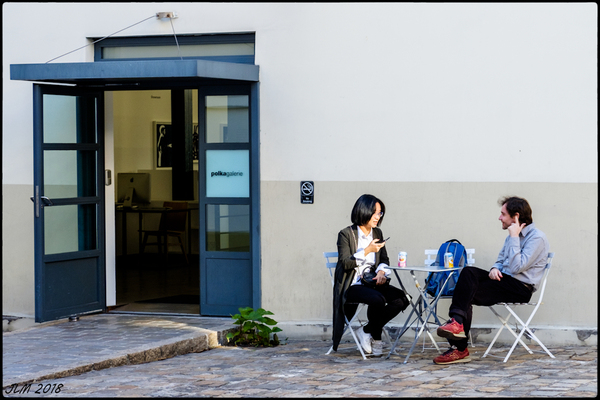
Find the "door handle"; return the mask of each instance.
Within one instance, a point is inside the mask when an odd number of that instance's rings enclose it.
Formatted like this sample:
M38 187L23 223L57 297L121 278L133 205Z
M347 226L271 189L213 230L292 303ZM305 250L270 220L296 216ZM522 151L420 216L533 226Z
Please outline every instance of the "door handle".
M37 219L40 215L40 210L39 191L39 186L36 185L35 188L35 194L31 199L34 203L35 216Z
M52 206L54 205L50 199L48 197L39 195L39 186L35 186L35 196L30 197L31 200L34 204L35 213L35 217L39 217L40 215L40 209L45 206Z
M54 205L52 201L47 197L45 196L41 196L40 199L42 200L42 204L40 204L41 207L48 206L52 206ZM35 198L33 195L30 199L34 204L36 203Z

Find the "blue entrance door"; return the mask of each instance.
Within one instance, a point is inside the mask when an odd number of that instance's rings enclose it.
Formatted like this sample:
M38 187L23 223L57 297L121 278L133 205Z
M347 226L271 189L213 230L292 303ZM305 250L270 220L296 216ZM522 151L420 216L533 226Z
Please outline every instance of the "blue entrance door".
M261 307L260 270L259 188L258 65L243 63L255 61L251 60L230 62L198 59L184 60L152 60L79 63L11 64L11 80L85 85L81 87L35 86L35 145L34 154L35 250L36 320L44 321L105 308L105 261L103 151L103 94L84 91L86 85L94 85L99 91L108 90L103 86L117 84L134 90L173 87L188 89L199 88L199 134L198 151L199 163L201 315L227 316L246 306Z
M35 224L35 318L38 323L105 309L104 228L104 195L103 94L73 87L34 85L34 191L33 195Z
M240 307L256 307L260 305L259 224L258 181L258 134L255 85L233 85L225 87L199 87L199 151L200 247L201 315L226 316L237 314Z

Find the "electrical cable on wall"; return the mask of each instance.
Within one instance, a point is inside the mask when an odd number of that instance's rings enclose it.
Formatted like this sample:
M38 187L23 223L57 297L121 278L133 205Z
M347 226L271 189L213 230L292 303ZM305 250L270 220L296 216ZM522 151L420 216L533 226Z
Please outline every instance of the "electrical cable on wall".
M127 27L106 36L93 42L66 53L65 53L46 62L46 63L50 63L50 62L79 50L89 46L97 43L118 33L130 28L141 23L153 18L160 18L160 17L158 12L150 17L146 18ZM172 22L172 17L169 17L174 36L177 43L178 51L179 49L179 45L175 33Z
M176 34L174 28L172 21L172 18L169 18L169 20L171 24L172 29L175 39L178 51L178 54L181 59L182 60L183 60L180 49Z

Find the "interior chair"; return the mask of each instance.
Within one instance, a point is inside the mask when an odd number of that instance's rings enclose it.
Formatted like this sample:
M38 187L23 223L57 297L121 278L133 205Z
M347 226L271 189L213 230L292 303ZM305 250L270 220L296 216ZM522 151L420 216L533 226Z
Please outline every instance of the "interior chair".
M426 249L425 254L427 258L424 261L425 266L429 266L437 259L438 249ZM466 266L472 266L475 264L475 260L473 257L475 251L474 247L469 249L465 249L467 255ZM441 325L445 324L448 320L443 318L442 317L440 322L436 303L436 306L433 314L436 324ZM474 344L472 337L471 332L469 332L469 340L472 348ZM452 296L446 296L442 295L439 299L452 299ZM427 295L430 301L433 301L433 297L428 294ZM425 337L423 341L423 347L425 344Z
M541 282L540 289L535 293L540 293L536 302L520 303L508 303L500 302L493 306L489 306L490 310L495 314L502 324L488 348L481 358L488 356L486 355L495 356L489 353L500 334L504 328L511 332L515 339L514 343L502 362L507 362L518 342L531 354L534 352L522 341L522 336L535 340L541 347L551 358L556 358L544 345L534 333L535 329L531 329L529 325L538 309L543 302L543 296L545 291L548 275L550 271L554 254L552 251L548 255L547 263L544 269L544 273ZM526 322L521 319L515 311L519 307L534 307ZM498 306L505 308L508 312L506 318L502 318L500 314L493 308ZM512 316L515 321L515 330L513 330L508 323ZM518 334L514 331L518 330L518 323L522 326Z
M141 230L144 234L141 252L145 252L145 246L154 245L158 246L159 252L163 253L163 248L168 259L169 246L179 246L184 256L186 263L189 263L187 255L183 243L183 236L186 231L186 223L187 211L176 212L171 210L185 210L189 207L187 202L179 202L165 201L162 207L169 209L161 214L159 226L159 230ZM179 243L169 243L169 237L176 237ZM156 242L147 242L149 236L156 236Z
M359 340L352 326L353 323L358 322L360 326L355 329L359 329L362 324L359 318L359 314L361 311L367 304L361 303L345 303L348 304L357 304L357 308L353 316L350 321L344 314L345 323L342 336L345 334L348 328L363 359L367 359ZM326 262L326 266L331 279L332 288L334 287L335 281L335 270L337 263L338 252L323 252ZM388 333L384 327L383 333L386 337L389 344L391 344L391 340ZM333 350L333 344L326 354L329 355ZM337 350L342 350L339 346Z

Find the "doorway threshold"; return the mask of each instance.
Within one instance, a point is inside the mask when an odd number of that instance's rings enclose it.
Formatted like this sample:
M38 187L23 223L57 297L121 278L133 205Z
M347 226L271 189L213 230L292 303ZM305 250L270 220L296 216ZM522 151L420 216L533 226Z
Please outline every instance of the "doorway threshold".
M149 303L133 302L113 308L108 312L115 313L140 314L167 315L190 316L200 316L199 308L199 304Z
M167 316L171 316L192 317L202 317L201 315L197 314L182 313L172 312L148 311L136 311L116 310L112 310L107 313L114 314L123 314L140 315L144 315Z

